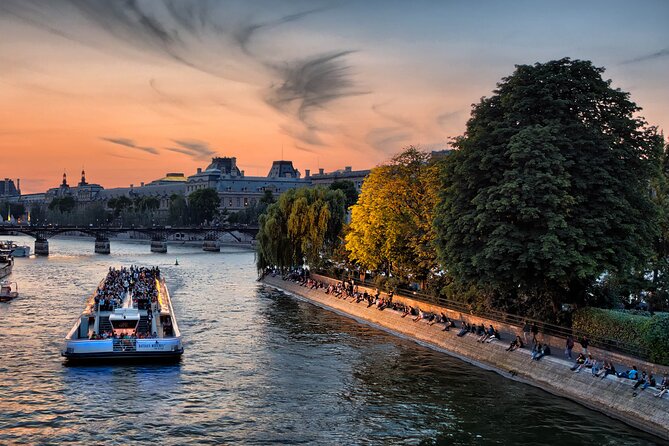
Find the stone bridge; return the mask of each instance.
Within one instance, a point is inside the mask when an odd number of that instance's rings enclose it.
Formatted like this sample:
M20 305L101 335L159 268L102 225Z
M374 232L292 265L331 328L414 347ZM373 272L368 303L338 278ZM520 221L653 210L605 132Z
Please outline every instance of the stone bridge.
M23 234L35 238L34 254L39 255L49 255L49 239L57 235L69 233L82 233L95 238L95 252L101 254L110 254L110 236L123 233L136 234L142 234L151 239L151 252L167 253L167 240L172 236L179 234L190 235L196 235L203 240L203 251L220 251L219 237L223 234L228 234L238 241L243 242L237 234L245 234L255 238L258 231L258 226L239 225L202 226L184 227L159 226L145 227L129 226L125 227L97 226L70 226L48 225L0 225L0 236L16 234Z

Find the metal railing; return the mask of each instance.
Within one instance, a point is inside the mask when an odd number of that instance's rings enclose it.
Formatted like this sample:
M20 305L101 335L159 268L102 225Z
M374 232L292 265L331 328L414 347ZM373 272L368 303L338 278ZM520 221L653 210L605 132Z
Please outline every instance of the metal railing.
M398 288L394 295L442 307L446 309L490 320L496 322L516 326L520 331L525 323L536 324L540 333L547 335L565 339L569 336L573 337L576 342L583 337L588 337L590 346L639 358L648 361L649 353L647 349L615 339L594 335L585 331L545 322L540 320L490 309L485 310L477 309L464 302L448 299L442 296L437 296L406 289ZM345 277L344 280L351 281L355 284L374 289L378 288L375 283L358 279L354 277ZM334 277L326 271L318 271L314 273L336 281L343 280Z

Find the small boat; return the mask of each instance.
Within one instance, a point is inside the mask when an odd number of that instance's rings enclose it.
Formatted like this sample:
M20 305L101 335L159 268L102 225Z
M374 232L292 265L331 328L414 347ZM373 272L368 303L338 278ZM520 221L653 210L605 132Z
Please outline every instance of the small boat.
M12 271L14 261L10 251L6 250L0 250L0 278L8 276Z
M26 245L19 245L14 242L10 240L0 241L0 250L6 250L10 251L13 257L26 257L30 256L30 252L31 250L30 246Z
M0 302L7 302L12 300L18 297L18 286L16 282L1 281L0 284Z
M132 267L117 269L111 268L96 290L88 299L84 310L65 339L65 348L61 353L69 362L113 361L136 360L149 362L156 361L178 361L184 352L180 333L168 290L158 268L140 268Z

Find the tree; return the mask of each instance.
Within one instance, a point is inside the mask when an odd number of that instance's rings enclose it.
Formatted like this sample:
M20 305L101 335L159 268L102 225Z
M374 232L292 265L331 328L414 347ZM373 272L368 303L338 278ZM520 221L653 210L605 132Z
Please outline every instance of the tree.
M168 215L168 222L172 225L183 225L186 223L188 214L188 207L185 199L182 195L174 194L170 196L170 201Z
M260 218L260 226L258 236L257 266L260 271L268 266L275 266L284 269L306 263L312 267L318 267L339 243L345 215L345 200L343 192L318 187L294 189L284 192L276 203L271 204Z
M60 198L55 198L50 202L49 207L48 205L49 210L54 210L58 211L63 214L71 212L75 207L76 203L73 197L68 195Z
M492 291L497 306L510 311L529 311L555 318L563 301L583 305L587 299L586 291L603 272L628 271L643 264L656 231L655 208L649 198L649 182L662 145L655 129L635 115L640 109L629 98L629 94L613 88L601 76L603 69L595 67L588 61L566 59L541 64L517 66L514 73L500 82L492 97L483 99L474 107L464 135L453 142L458 151L446 159L443 188L435 219L439 257L443 265L459 280Z
M431 160L430 155L411 146L393 158L390 163L373 169L363 184L362 191L355 205L351 207L352 214L348 232L346 236L346 247L350 252L350 260L356 262L365 269L378 270L397 275L405 280L424 282L432 273L436 272L436 256L433 245L434 235L432 218L438 195L439 179L438 162Z
M14 219L18 219L25 215L25 208L23 204L19 203L10 203L6 201L2 201L4 202L0 202L0 219L5 222L8 218L9 213Z
M358 197L358 193L354 183L348 180L335 180L329 187L333 190L340 190L344 193L346 200L346 209L348 209L357 202Z
M217 191L211 188L207 188L203 189L199 189L188 196L188 206L190 213L191 224L201 224L207 221L211 222L218 214L218 210L220 205L220 198Z

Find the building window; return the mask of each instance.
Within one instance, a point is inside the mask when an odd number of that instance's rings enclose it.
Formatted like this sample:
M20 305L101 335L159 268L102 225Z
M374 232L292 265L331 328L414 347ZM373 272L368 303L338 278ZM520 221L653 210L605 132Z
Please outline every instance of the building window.
M241 207L241 201L240 197L237 197L237 206L238 208Z
M233 206L233 202L231 197L229 200L229 207L232 207Z
M245 207L248 206L248 198L246 197L244 197L244 205Z

